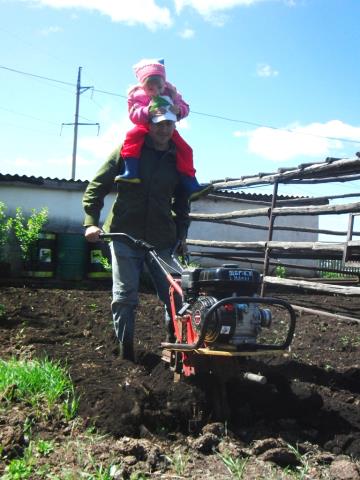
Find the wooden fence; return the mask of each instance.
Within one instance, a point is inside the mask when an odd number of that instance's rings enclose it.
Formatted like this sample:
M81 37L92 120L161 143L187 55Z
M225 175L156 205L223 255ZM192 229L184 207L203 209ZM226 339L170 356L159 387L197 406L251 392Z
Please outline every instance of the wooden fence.
M231 261L245 261L261 265L263 277L261 292L263 296L267 285L284 285L288 287L299 288L346 295L360 295L360 288L330 284L315 280L281 278L268 274L273 266L293 267L296 261L296 269L311 270L315 269L300 262L304 260L318 260L317 272L334 273L340 276L348 275L350 271L359 277L360 255L360 240L354 240L353 237L360 236L360 232L354 231L354 217L360 214L360 202L353 202L330 205L329 201L333 199L360 197L360 192L311 198L311 204L300 205L305 202L301 198L288 201L286 207L278 194L279 185L329 184L336 182L353 182L360 179L360 157L358 153L355 159L347 159L327 158L324 162L312 164L304 164L292 169L280 169L274 173L260 173L256 175L232 179L218 180L213 183L215 190L244 188L258 186L273 185L272 202L264 206L264 202L253 202L255 209L241 209L225 213L212 214L206 213L194 213L190 215L193 222L211 222L220 225L228 225L256 229L267 230L267 241L242 242L216 241L187 239L188 246L202 247L200 252L190 252L193 256L225 259ZM276 226L276 220L280 217L302 215L345 215L349 215L349 229L345 231L288 226ZM299 232L331 235L344 238L333 242L293 242L273 241L274 230L279 231L295 231ZM249 217L267 217L268 226L254 224L247 221L238 221ZM285 261L290 259L292 263Z

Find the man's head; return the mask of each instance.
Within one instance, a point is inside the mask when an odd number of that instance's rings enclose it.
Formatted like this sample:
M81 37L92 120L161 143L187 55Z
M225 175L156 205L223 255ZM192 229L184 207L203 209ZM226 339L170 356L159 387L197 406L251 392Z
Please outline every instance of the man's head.
M150 121L149 126L149 134L153 141L156 150L164 151L168 149L170 144L169 143L174 131L175 127L175 122L170 120L163 120L156 123Z

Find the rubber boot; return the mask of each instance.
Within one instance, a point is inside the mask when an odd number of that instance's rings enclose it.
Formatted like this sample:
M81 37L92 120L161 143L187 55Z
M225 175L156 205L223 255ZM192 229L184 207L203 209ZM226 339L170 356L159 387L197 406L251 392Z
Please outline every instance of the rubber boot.
M125 329L122 341L119 341L120 358L134 362L135 358L134 349L134 336L132 331L125 327Z
M139 160L136 158L130 157L126 157L128 158L124 158L125 169L124 173L115 177L115 182L123 182L136 183L140 183L139 172Z
M199 183L195 176L193 177L187 175L181 174L181 184L184 189L188 195L190 200L195 200L204 195L209 193L213 188L212 184L199 184Z
M120 359L124 360L128 360L134 362L135 358L133 345L128 342L124 341L126 342L119 342L119 353Z

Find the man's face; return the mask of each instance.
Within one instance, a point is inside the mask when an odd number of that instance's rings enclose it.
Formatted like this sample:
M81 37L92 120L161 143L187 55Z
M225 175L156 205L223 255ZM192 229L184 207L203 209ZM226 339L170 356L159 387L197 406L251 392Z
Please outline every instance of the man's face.
M154 143L155 148L159 150L164 150L168 149L169 145L169 141L173 134L175 127L175 122L169 120L165 120L158 123L154 123L150 122L149 125L149 134L152 139Z

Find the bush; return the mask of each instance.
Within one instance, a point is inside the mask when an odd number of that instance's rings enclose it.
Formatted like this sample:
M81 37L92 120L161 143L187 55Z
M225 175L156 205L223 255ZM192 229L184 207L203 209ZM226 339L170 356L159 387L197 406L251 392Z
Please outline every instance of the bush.
M20 246L22 258L25 262L31 260L32 250L39 238L39 235L44 225L48 220L48 210L45 206L38 212L32 208L30 217L26 220L20 206L16 210L15 218L12 219L12 226L16 237Z
M11 229L12 219L6 216L6 205L2 202L0 202L0 260L1 262L5 261L6 258L4 250L5 245L8 243L10 230Z

